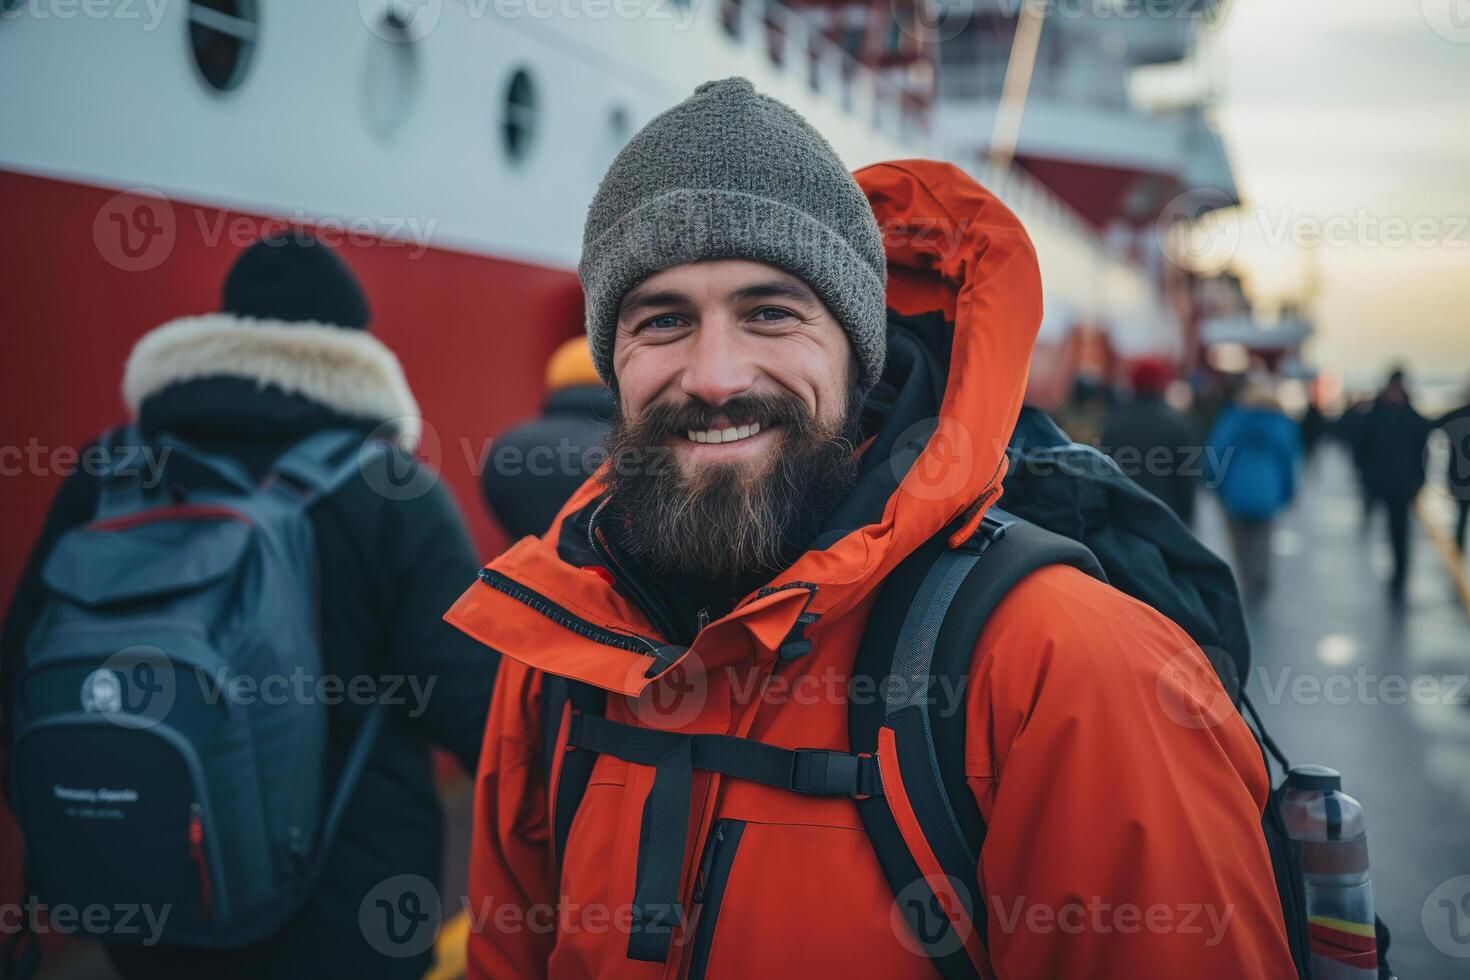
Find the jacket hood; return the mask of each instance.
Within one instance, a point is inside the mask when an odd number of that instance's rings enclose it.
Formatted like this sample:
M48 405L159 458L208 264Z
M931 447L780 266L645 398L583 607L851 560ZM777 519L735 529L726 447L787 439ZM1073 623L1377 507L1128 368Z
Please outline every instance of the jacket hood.
M809 639L823 624L856 608L909 553L947 527L956 546L970 536L1001 489L1007 442L1022 407L1031 353L1042 315L1041 282L1034 250L1018 219L990 193L953 165L924 160L878 163L855 173L883 232L888 265L889 364L865 411L871 427L858 484L828 521L828 529L799 559L704 632L741 625L760 654L773 654L793 632ZM647 618L601 577L584 572L557 551L558 539L605 489L595 475L572 496L545 537L524 539L487 566L492 576L508 578L584 621L635 635L656 647ZM647 686L647 655L580 649L570 632L563 648L512 606L513 597L475 583L445 618L506 655L556 673L634 696Z
M422 424L419 409L397 358L383 343L364 331L318 323L253 319L222 313L180 318L163 324L138 339L126 364L122 388L125 402L136 419L145 401L174 386L205 379L232 378L253 382L258 389L273 388L309 401L347 418L390 425L401 448L409 452L418 442Z
M889 269L887 302L894 325L889 339L898 360L898 397L868 448L858 493L881 472L892 482L880 512L824 550L807 552L775 582L810 581L820 586L809 612L840 615L859 603L905 557L942 529L955 524L954 544L967 539L1001 490L1006 446L1023 404L1031 355L1042 314L1040 273L1032 244L1016 216L973 179L952 165L922 159L878 164L855 173L883 230ZM937 408L916 419L916 369L943 370ZM934 355L921 369L922 355Z

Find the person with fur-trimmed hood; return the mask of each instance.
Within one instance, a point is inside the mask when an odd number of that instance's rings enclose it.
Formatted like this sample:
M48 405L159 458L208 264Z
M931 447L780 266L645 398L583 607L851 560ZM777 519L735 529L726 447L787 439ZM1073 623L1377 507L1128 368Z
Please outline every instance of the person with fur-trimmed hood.
M478 566L461 515L450 493L409 455L420 435L419 409L395 354L368 332L369 306L352 272L325 245L297 230L258 241L243 252L226 275L221 312L178 319L159 326L138 340L125 367L122 393L145 442L164 432L206 453L231 457L259 480L283 452L318 430L347 428L394 444L307 512L317 540L321 647L327 676L404 679L330 849L324 871L301 915L273 938L246 949L218 950L111 945L107 954L126 977L422 977L432 952L398 958L377 953L358 919L367 893L386 878L410 874L437 883L443 865L442 815L430 748L446 748L467 771L474 772L498 658L441 621L440 613ZM62 533L93 518L98 504L99 477L79 469L58 492L8 612L0 655L3 701L9 706L16 665L45 590L39 570ZM368 706L346 696L327 703L329 780L341 764Z

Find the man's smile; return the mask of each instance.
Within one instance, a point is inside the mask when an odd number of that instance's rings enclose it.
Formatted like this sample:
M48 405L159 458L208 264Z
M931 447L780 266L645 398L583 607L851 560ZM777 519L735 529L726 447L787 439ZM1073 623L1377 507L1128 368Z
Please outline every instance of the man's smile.
M686 437L691 441L701 443L730 443L744 439L759 433L761 427L758 422L744 425L700 430L689 430Z
M763 451L768 451L779 438L779 424L748 423L736 426L717 426L706 429L686 430L683 436L675 439L680 455L692 461L709 460L728 460L752 458Z

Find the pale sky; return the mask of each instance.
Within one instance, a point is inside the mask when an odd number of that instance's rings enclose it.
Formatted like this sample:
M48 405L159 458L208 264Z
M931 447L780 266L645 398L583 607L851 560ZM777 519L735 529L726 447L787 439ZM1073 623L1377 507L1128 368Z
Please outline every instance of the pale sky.
M1219 96L1214 118L1222 131L1243 199L1235 262L1261 297L1292 293L1311 280L1312 249L1301 247L1319 228L1329 239L1317 251L1317 338L1307 352L1316 363L1348 374L1376 376L1391 360L1403 359L1417 371L1470 380L1470 0L1233 0L1224 24L1204 42Z

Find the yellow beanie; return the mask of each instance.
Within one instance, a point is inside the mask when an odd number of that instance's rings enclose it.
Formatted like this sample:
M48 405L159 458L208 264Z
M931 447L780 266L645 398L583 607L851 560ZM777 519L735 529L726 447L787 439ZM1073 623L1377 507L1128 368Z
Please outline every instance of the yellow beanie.
M602 384L594 366L586 335L579 335L562 343L553 353L547 363L545 379L548 392L567 387Z

